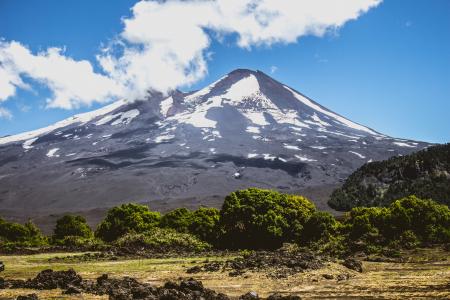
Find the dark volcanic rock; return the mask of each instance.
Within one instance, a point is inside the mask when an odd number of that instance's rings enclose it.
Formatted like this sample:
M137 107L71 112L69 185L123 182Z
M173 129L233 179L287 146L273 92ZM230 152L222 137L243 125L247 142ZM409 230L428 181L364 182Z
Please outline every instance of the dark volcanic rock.
M3 262L1 260L0 263L0 272L4 271L5 270L5 266Z
M32 293L34 294L23 295L19 295L16 299L17 300L37 300L39 299L37 295L37 294Z
M50 269L46 269L48 270L41 271L35 278L26 280L5 280L5 286L12 288L25 288L41 290L55 289L58 288L66 289L70 286L79 286L82 282L82 278L72 269L65 271L54 271Z
M80 288L72 286L70 286L62 293L65 294L70 294L68 295L75 294L79 294L83 291L80 290Z
M253 291L249 292L239 297L241 298L238 299L243 300L256 300L260 299L257 293Z
M189 268L190 272L213 272L221 270L229 271L229 276L239 276L243 274L247 271L263 271L268 272L268 276L276 278L281 278L310 269L318 269L324 266L320 258L311 253L305 252L277 250L279 251L254 251L247 255L223 262L214 262L203 264L205 265Z
M362 262L354 258L347 258L343 263L344 266L352 270L359 272L363 272L362 263Z
M296 295L284 295L277 293L275 294L273 294L268 297L267 300L301 300L301 297Z
M146 283L142 283L133 278L128 277L118 278L110 278L105 274L97 278L96 281L88 280L84 280L71 269L67 271L61 271L55 272L51 270L45 270L41 272L34 278L26 281L22 280L11 280L5 281L5 288L53 289L61 288L66 290L62 294L70 295L74 295L82 293L87 293L99 295L108 295L111 300L157 299L166 300L231 300L227 295L205 288L201 282L191 278L183 280L179 283L168 281L161 287L156 287ZM269 300L301 300L296 296L284 296L277 294L269 296ZM242 300L255 300L260 299L256 292L252 291L238 297ZM16 299L29 300L33 300L38 299L36 294L31 294L26 296L20 296Z

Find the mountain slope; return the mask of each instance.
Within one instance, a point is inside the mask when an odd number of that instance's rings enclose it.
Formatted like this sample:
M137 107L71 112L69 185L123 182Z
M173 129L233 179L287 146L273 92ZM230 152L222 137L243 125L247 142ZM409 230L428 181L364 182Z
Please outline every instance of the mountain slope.
M195 206L200 204L218 205L225 195L234 190L251 186L276 189L294 193L313 190L322 192L327 187L338 185L355 170L366 162L380 160L396 155L405 154L427 147L427 143L392 138L349 120L329 110L298 92L276 81L262 72L240 69L232 72L204 89L189 93L175 91L168 96L157 93L149 93L148 98L140 101L130 102L123 100L96 111L79 115L38 131L0 138L0 213L6 215L27 216L44 215L69 211L84 211L109 207L128 201L148 202L156 209L164 210L176 205Z
M400 157L394 157L388 160L366 164L360 168L347 179L342 187L333 192L329 204L334 208L340 210L348 210L356 206L381 206L390 204L394 200L399 199L406 196L413 195L423 198L430 198L438 202L445 204L450 205L450 144L433 146L419 152Z

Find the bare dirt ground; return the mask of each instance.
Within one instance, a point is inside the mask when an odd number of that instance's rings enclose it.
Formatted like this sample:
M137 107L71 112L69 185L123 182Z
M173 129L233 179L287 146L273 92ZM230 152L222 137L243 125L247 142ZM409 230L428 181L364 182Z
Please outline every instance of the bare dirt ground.
M276 292L283 294L295 294L307 299L450 299L450 253L439 249L422 249L403 254L401 259L390 261L363 261L363 273L359 273L342 266L339 261L326 263L324 268L307 271L278 279L268 276L269 270L258 272L249 272L233 277L226 272L202 272L190 275L185 271L191 267L202 264L207 260L211 262L231 258L229 257L187 257L156 259L134 259L110 261L77 261L77 259L59 260L53 258L77 255L81 253L60 253L14 256L0 256L0 261L5 262L6 270L0 274L6 279L24 279L33 277L40 271L50 268L54 270L65 270L72 268L84 278L94 279L105 273L113 277L131 276L140 281L162 286L166 281L192 277L203 282L204 286L236 298L250 291L256 291L262 298ZM109 297L86 294L72 296L62 295L61 290L39 291L19 289L0 290L0 299L13 299L18 295L37 293L41 299L106 299Z

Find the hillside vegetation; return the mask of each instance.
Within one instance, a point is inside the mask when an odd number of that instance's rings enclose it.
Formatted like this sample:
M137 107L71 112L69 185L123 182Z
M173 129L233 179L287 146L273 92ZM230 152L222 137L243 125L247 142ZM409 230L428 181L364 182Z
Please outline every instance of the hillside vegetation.
M342 187L334 191L328 203L333 208L337 210L346 211L358 206L387 206L395 200L404 197L411 195L415 195L421 198L429 198L441 203L450 205L450 144L430 147L424 150L408 155L392 158L384 161L368 163L361 167L351 175L347 179Z

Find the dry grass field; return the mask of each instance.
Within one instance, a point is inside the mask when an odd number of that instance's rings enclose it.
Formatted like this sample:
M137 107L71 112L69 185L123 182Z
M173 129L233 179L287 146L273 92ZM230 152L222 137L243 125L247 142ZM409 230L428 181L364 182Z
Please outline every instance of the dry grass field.
M450 260L449 253L438 249L422 249L408 253L404 253L402 257L409 257L401 262L364 261L363 265L364 271L360 273L347 269L337 262L328 262L324 268L296 274L286 278L276 279L267 276L267 272L248 272L240 276L230 277L227 272L202 272L195 274L186 273L187 268L200 264L207 259L211 261L226 259L230 257L185 257L158 259L131 259L111 261L77 261L76 257L79 253L60 253L14 256L0 256L0 260L7 266L2 276L9 279L23 279L34 277L38 272L48 268L55 270L65 270L71 267L85 279L93 279L105 273L113 277L130 276L144 282L160 285L169 280L176 281L182 278L193 277L203 282L205 287L236 297L250 291L255 291L263 297L275 292L300 295L304 299L421 299L425 298L436 299L450 299ZM19 289L0 290L0 299L13 299L18 295L37 293L41 299L106 299L109 297L85 294L70 296L62 295L62 290L38 291ZM74 259L55 260L54 257L76 256ZM349 279L341 280L336 280L340 274L345 275Z

